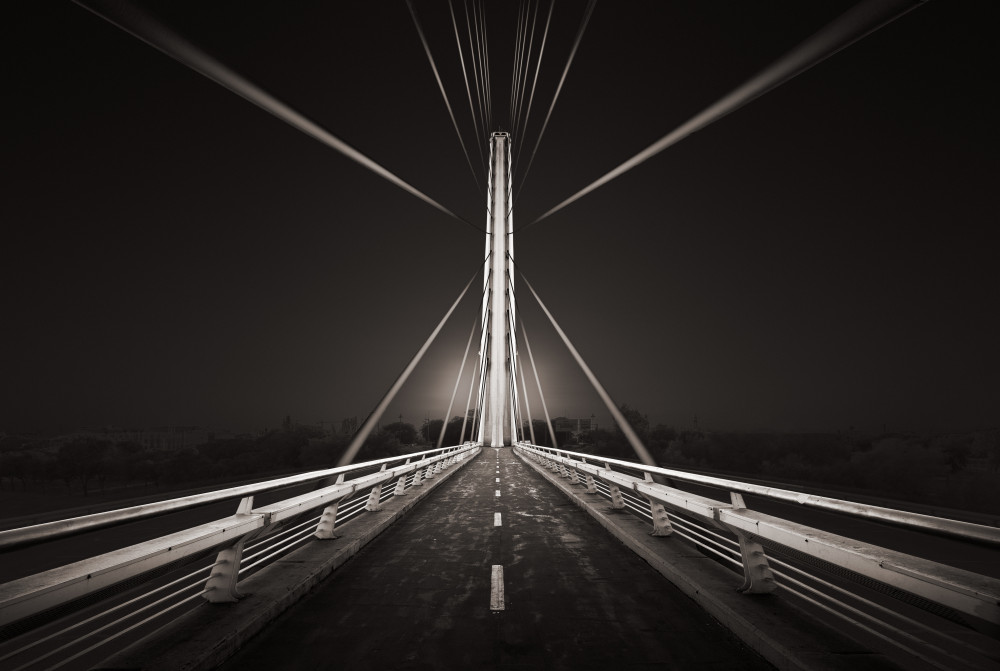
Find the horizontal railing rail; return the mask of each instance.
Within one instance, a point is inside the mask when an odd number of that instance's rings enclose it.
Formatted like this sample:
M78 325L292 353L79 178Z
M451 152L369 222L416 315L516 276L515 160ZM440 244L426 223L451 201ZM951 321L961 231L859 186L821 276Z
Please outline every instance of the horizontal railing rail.
M148 518L226 500L255 495L281 488L315 481L405 460L411 460L452 450L456 447L443 447L396 457L390 457L363 463L303 473L280 478L113 510L7 530L0 532L0 550L52 540L119 524Z
M1000 660L1000 580L749 509L742 495L776 491L726 479L692 474L588 454L518 443L514 450L556 480L571 492L577 488L584 503L588 494L605 498L613 509L652 524L651 536L681 537L705 555L744 575L739 591L747 594L774 593L787 597L825 621L834 618L903 664L949 671L960 668L977 669L993 668ZM726 500L718 500L654 481L654 475L727 490ZM800 502L789 490L780 490L775 500ZM950 534L979 543L981 535ZM827 511L838 508L831 501L815 507ZM993 548L981 547L979 553L987 557ZM917 523L911 526L921 532L932 531ZM854 506L845 506L848 515ZM825 514L815 520L830 519Z
M531 447L546 453L578 460L584 463L593 462L604 463L689 483L709 486L743 494L750 494L765 498L882 522L985 544L1000 546L1000 528L871 505L785 489L659 467L654 467L595 455L540 446Z
M108 587L221 546L231 546L233 556L219 559L205 589L205 598L211 601L233 601L235 597L243 543L304 512L326 506L313 535L319 538L331 538L338 512L338 504L358 493L371 490L365 508L376 511L383 497L382 485L396 481L396 495L402 494L410 475L414 485L478 451L478 445L466 444L321 471L195 496L201 502L215 494L218 500L232 498L234 490L266 491L281 486L337 476L335 483L305 494L253 509L253 495L244 497L234 515L0 585L0 627L100 591ZM349 481L347 474L378 467L382 469ZM161 513L186 507L181 499L174 499ZM130 520L138 518L132 509L124 509ZM402 460L406 462L388 469L387 464Z
M1000 580L816 529L745 508L741 496L725 503L651 481L653 475L662 475L728 489L737 493L775 494L773 488L748 488L737 481L699 476L692 478L682 472L520 443L519 449L585 476L598 479L610 487L620 490L633 491L646 501L685 512L752 542L768 541L883 583L1000 626ZM857 510L857 504L837 506L832 498L814 507L850 513ZM790 491L780 490L772 498L800 502ZM612 464L642 472L643 478L610 469ZM900 512L900 519L908 519L908 514ZM586 460L604 463L604 468ZM804 500L812 500L818 497L806 496ZM747 575L748 583L755 576Z

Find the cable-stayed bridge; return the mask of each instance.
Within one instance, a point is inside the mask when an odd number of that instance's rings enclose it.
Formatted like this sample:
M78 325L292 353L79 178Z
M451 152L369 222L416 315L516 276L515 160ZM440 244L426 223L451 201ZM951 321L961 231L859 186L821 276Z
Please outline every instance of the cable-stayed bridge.
M366 439L479 275L479 267L432 332L366 419L336 468L3 532L0 540L7 553L40 552L45 569L14 576L0 588L1 662L11 668L207 668L221 664L274 668L379 667L427 668L596 666L617 663L675 668L846 668L994 668L1000 661L1000 583L995 560L1000 532L992 525L853 502L831 495L660 468L514 260L515 233L540 223L623 174L917 6L910 2L868 1L857 6L639 153L525 224L514 225L516 198L536 155L595 4L586 7L557 89L534 142L524 143L554 3L521 5L506 130L498 130L482 4L450 12L478 145L467 146L412 2L409 9L474 180L486 199L485 226L466 220L284 102L142 12L111 1L79 3L442 212L485 235L479 315L466 343L466 355L478 333L478 354L468 390L456 380L446 418L463 392L473 413L458 444L435 449L355 464ZM537 444L527 390L532 377L551 439L555 434L513 289L519 275L632 445L635 461L619 461ZM66 561L47 548L124 529L117 549ZM487 167L480 186L476 154ZM525 156L520 184L513 165Z

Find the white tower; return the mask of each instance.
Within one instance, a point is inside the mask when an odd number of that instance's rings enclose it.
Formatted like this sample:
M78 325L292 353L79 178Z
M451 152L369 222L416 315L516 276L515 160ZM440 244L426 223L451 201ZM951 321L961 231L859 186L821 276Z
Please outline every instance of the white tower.
M484 302L482 315L483 331L480 347L483 374L480 381L481 410L478 441L496 448L512 444L518 434L516 417L518 405L516 379L517 354L513 289L513 225L511 209L510 150L510 135L505 132L494 132L490 140L490 170L487 199L487 226L484 289L487 298Z

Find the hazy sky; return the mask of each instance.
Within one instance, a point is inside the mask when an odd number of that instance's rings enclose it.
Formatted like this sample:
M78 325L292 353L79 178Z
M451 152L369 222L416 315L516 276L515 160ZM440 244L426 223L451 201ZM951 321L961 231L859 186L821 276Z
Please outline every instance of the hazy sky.
M1000 426L1000 280L994 230L998 223L998 56L993 2L932 1L516 237L517 261L614 398L669 424L724 429L964 429ZM5 71L3 239L0 269L0 430L112 425L193 424L244 429L276 426L286 413L304 423L367 414L433 328L481 260L483 237L70 2L43 2L9 8L2 28ZM163 2L140 3L167 25L464 217L484 225L486 214L404 2ZM520 226L654 142L850 7L851 2L602 2L597 5L514 215ZM472 292L387 415L415 423L444 414L479 297ZM608 417L526 292L519 299L553 415ZM533 145L582 15L583 1L557 3L524 146ZM446 3L416 0L417 9L469 146L474 138ZM517 2L486 0L494 114L506 131Z

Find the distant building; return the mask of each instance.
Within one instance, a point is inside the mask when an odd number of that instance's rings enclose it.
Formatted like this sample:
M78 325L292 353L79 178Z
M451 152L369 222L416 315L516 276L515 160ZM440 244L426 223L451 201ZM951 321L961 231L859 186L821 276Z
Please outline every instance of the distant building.
M553 427L556 432L568 432L574 434L578 434L597 429L596 418L591 417L583 418L572 418L558 417L553 419Z
M85 429L55 437L49 441L51 447L56 448L80 438L94 438L100 440L106 440L112 443L127 442L134 442L150 450L160 450L173 451L196 447L216 439L225 439L235 437L231 432L214 430L193 426L172 426L141 428L126 428L109 426L96 429Z

